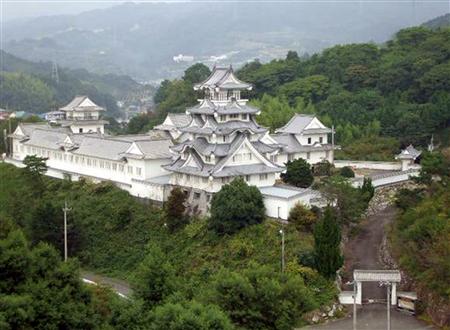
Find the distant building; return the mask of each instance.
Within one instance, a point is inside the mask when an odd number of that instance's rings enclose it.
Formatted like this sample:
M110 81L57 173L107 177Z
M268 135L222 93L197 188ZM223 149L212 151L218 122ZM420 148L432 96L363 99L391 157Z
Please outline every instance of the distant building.
M49 122L52 123L56 123L60 121L65 119L65 112L63 111L51 111L44 114L44 119Z
M88 133L95 132L104 133L104 125L108 123L100 118L100 113L104 112L105 109L97 105L86 96L77 96L68 104L58 110L65 113L65 119L58 122L64 127L69 127L73 133Z
M11 114L11 113L4 109L0 109L0 121L8 120Z
M192 62L194 61L194 57L193 56L189 56L181 54L178 55L173 57L173 61L177 62L175 63L186 62Z

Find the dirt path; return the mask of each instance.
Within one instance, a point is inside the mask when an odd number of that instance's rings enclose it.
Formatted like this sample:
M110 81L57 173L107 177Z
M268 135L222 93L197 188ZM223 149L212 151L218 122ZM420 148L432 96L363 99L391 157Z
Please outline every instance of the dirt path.
M385 267L380 263L379 256L379 252L383 239L386 226L393 221L396 215L396 210L392 205L369 217L362 222L358 233L348 241L344 248L345 260L345 273L343 279L343 283L352 280L353 269L382 269ZM385 299L385 289L379 287L378 283L363 283L363 300L372 299ZM344 290L353 290L349 287L344 287Z
M353 280L353 269L382 269L384 268L379 259L379 253L385 232L386 226L394 220L396 215L396 208L389 206L369 217L360 224L360 231L352 238L347 243L344 248L345 258L345 274L343 274L343 283ZM357 319L357 330L383 330L387 328L386 308L385 304L367 304L369 305L358 306ZM435 329L435 327L417 319L411 315L400 312L393 308L391 310L391 330L424 330ZM305 329L330 330L350 330L353 328L351 311L345 318L327 323L327 324L310 326ZM363 300L374 299L386 299L386 289L379 287L378 283L363 283ZM344 285L343 290L351 290L354 288L345 286Z

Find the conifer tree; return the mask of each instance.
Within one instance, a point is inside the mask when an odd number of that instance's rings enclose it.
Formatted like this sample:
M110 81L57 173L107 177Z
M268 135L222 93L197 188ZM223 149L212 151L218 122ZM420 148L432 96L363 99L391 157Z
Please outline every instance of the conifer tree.
M369 177L365 177L363 183L363 184L361 187L361 192L368 203L371 200L374 195L375 191L375 189L370 178Z
M325 211L323 216L317 223L314 231L315 251L315 265L320 274L329 278L334 278L336 271L343 265L343 257L340 250L341 232L334 210L329 205Z
M186 208L185 203L186 199L186 195L179 187L175 187L171 192L165 205L165 218L166 224L168 228L172 232L183 226L188 222L188 218L186 214Z

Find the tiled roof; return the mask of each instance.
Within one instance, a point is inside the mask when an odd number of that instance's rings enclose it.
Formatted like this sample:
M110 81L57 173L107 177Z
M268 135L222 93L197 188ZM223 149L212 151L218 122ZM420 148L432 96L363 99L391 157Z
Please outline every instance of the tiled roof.
M332 146L328 144L321 145L316 143L312 145L301 145L293 134L275 134L270 136L281 145L283 146L283 150L288 153L299 152L305 152L317 150L332 150Z
M308 192L312 192L310 188L300 188L284 186L268 186L264 187L260 187L259 189L263 195L281 198L284 199L289 199L297 196L302 195Z
M173 145L172 141L167 139L161 140L154 140L140 141L136 142L136 144L140 150L144 153L144 158L149 159L156 159L171 158L172 155L169 148Z
M105 109L99 106L92 101L86 96L76 96L70 103L65 106L60 108L61 111L105 111Z
M241 81L235 76L231 66L227 68L223 67L214 67L212 72L210 76L204 81L198 84L194 85L195 90L206 88L211 88L234 89L251 89L252 85Z
M277 133L282 133L299 134L309 125L314 118L314 116L313 115L309 115L295 114L289 121L286 125L276 130Z
M274 173L281 172L285 169L282 167L274 167L268 166L264 164L248 164L250 165L245 165L227 166L218 171L211 174L215 177L224 177L233 176L246 175L257 174Z
M260 110L246 104L240 104L236 101L231 101L225 105L216 105L209 100L205 99L199 104L193 107L187 109L187 113L198 114L206 114L212 115L216 113L220 115L229 114L257 114Z
M61 132L48 130L46 129L41 129L37 128L31 132L27 141L23 142L24 145L28 145L33 146L56 150L60 149L62 144L67 136L67 134Z

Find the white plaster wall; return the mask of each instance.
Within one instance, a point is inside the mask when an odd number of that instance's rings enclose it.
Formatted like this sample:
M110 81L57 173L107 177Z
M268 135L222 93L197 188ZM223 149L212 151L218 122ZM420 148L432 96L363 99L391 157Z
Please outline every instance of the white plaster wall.
M266 210L266 215L269 217L275 218L279 218L285 220L287 220L288 216L289 201L285 199L280 199L275 197L267 196L263 196L264 198L264 203Z
M165 175L170 173L161 166L171 163L171 159L169 158L167 159L157 159L145 160L144 171L144 177L146 178L150 178Z
M90 125L84 124L80 122L72 125L70 127L73 133L79 133L79 129L82 128L83 130L83 132L81 133L95 132L99 129L102 134L104 133L104 127L102 124L98 124Z
M223 183L221 179L214 179L211 181L208 179L205 183L202 177L196 177L191 175L188 181L186 174L180 177L175 174L172 174L171 181L172 184L204 190L208 192L216 192L220 190L222 186L233 181L233 177L227 182ZM276 173L267 173L267 179L262 179L261 181L259 174L250 175L250 180L245 181L250 185L261 187L266 186L270 186L274 184L277 177Z
M310 201L313 194L307 193L301 195L294 198L286 199L280 198L273 196L264 196L264 203L266 208L266 212L267 216L275 218L280 218L287 221L289 214L290 210L298 203L300 203L310 208Z

